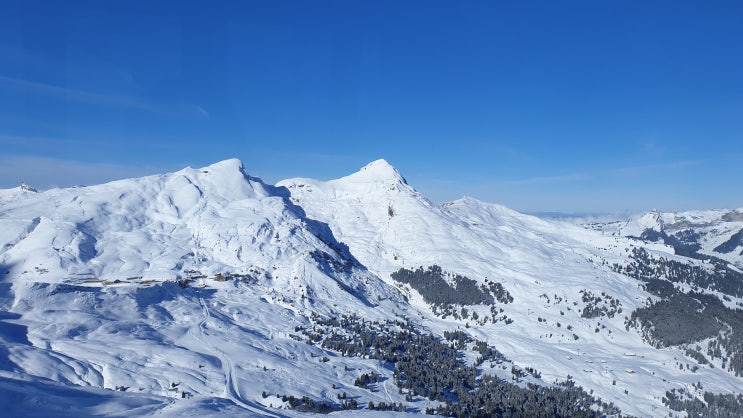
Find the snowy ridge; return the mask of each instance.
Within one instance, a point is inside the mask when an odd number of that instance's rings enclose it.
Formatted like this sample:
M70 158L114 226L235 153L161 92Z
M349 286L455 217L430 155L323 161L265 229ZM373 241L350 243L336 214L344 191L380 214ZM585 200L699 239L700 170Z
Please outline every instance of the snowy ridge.
M642 238L644 233L649 242L664 242L661 234L665 234L673 243L685 245L701 254L718 257L743 268L743 219L743 209L718 210L675 212L667 212L653 211L624 219L616 219L612 221L594 222L583 222L584 226L599 231L605 235L633 237Z
M569 374L580 384L591 388L603 398L612 400L626 412L639 415L656 414L666 391L674 387L670 382L705 380L711 386L727 392L741 383L720 370L703 370L692 377L665 367L684 354L679 350L659 352L646 344L638 335L625 331L624 317L653 296L640 290L636 281L613 272L610 265L625 262L628 248L636 244L634 240L618 237L609 237L566 222L548 221L516 212L502 206L466 198L435 207L413 189L382 176L371 185L354 182L352 176L327 182L293 179L278 183L291 191L293 201L304 208L308 215L328 224L364 265L392 284L391 273L401 268L412 269L434 265L484 283L488 280L499 281L512 295L515 303L499 306L513 323L507 326L504 321L477 327L471 332L490 342L519 364L538 368L546 381L563 379ZM603 291L620 302L625 314L591 320L580 316L584 289L600 295ZM417 308L431 314L430 308L418 295L403 286ZM440 330L474 321L433 321L429 325ZM668 247L650 244L649 249L668 255ZM642 393L642 397L626 396L625 390ZM479 310L479 318L487 314L487 310Z
M374 161L357 172L336 180L288 179L271 186L248 174L240 161L232 159L205 167L81 188L57 189L39 193L18 189L0 191L0 399L11 400L28 395L69 397L69 415L190 415L303 416L275 394L305 396L335 403L342 391L365 402L406 402L406 397L396 389L390 366L364 357L344 357L304 341L297 331L314 323L316 315L332 318L351 313L367 320L409 320L438 336L458 329L499 349L512 363L483 371L508 379L511 365L539 369L538 385L552 385L568 378L629 414L641 416L669 415L662 399L668 390L683 388L701 396L697 381L714 394L743 392L743 381L720 365L689 370L696 363L681 346L656 349L625 318L659 297L615 267L631 264L633 251L641 247L654 256L709 268L702 260L690 260L665 242L637 239L648 230L673 235L685 230L702 231L701 251L722 245L731 260L738 252L733 231L743 229L743 217L732 211L668 214L656 212L628 221L591 224L589 228L569 222L545 220L471 198L463 198L437 207L420 194L385 160ZM512 300L436 309L418 290L391 277L401 269L427 268L440 265L451 285L459 274L482 286L501 286ZM386 377L375 392L347 384L369 369ZM413 404L418 412L436 404L419 397ZM743 300L735 295L725 301L731 307ZM12 389L21 380L27 389Z
M23 199L25 199L38 193L37 190L29 186L24 183L20 186L15 188L7 189L0 189L0 204L6 204Z
M150 408L172 410L170 401L175 395L214 394L231 402L220 406L228 410L273 415L255 402L261 391L249 382L262 381L267 389L290 392L293 387L282 387L287 371L304 370L306 377L322 383L331 377L317 374L307 359L311 352L289 337L295 326L306 323L310 311L327 314L339 305L352 312L365 312L367 318L380 318L376 305L389 306L380 312L392 312L402 298L368 272L343 249L326 226L303 216L301 209L290 204L279 190L248 176L239 160L229 160L199 169L188 168L174 173L119 181L91 187L53 190L10 200L0 208L0 306L9 316L0 318L0 340L7 349L1 356L6 371L24 370L21 379L33 382L40 378L85 387L122 388L159 397L159 403ZM273 378L264 377L263 367L274 370ZM58 393L54 386L43 385L39 388ZM200 414L209 413L209 408L196 407ZM251 358L249 365L238 358Z
M125 180L85 188L52 190L5 206L1 216L3 241L14 244L5 246L0 254L2 263L10 267L11 274L23 276L42 275L60 280L75 277L114 279L141 276L146 279L181 278L184 271L196 270L206 274L227 271L242 273L239 269L244 265L269 270L276 259L297 258L307 251L318 248L332 252L305 220L278 195L274 194L261 181L249 177L238 160L227 160L202 169L188 168L172 174ZM40 214L28 220L27 212Z
M407 184L406 181L396 168L391 165L384 159L378 159L361 168L359 171L341 179L341 181L356 183L373 183L386 182Z

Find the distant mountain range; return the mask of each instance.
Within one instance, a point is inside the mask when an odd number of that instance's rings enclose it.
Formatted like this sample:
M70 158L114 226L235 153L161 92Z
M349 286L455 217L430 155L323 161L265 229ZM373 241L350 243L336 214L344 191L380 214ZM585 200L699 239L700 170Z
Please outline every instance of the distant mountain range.
M298 178L269 185L248 174L240 160L226 160L207 167L92 186L38 191L28 186L0 191L0 398L12 416L185 416L301 416L313 412L383 416L434 413L470 416L669 416L739 416L743 407L743 225L743 210L653 212L630 217L552 219L522 214L502 206L466 197L437 207L420 194L388 162L378 159L349 176L327 182Z

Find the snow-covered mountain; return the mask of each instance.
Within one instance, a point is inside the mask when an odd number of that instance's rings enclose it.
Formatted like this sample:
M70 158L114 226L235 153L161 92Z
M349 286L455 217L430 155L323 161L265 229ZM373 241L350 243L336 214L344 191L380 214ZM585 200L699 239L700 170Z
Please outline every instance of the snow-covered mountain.
M666 212L654 211L622 219L615 219L599 222L582 222L586 227L599 231L606 235L633 237L649 242L661 242L676 248L676 252L687 255L697 253L702 256L710 256L720 258L732 263L739 267L743 268L743 208L732 210L716 210L677 212Z
M480 376L466 386L474 398L497 383L501 394L524 389L542 403L537 386L561 391L580 386L591 410L617 411L594 401L611 402L625 414L659 417L683 408L712 408L719 395L742 393L743 352L735 348L743 332L736 321L743 302L743 282L739 282L741 211L651 214L626 221L583 225L528 216L502 206L465 198L436 207L419 193L387 162L379 159L351 175L336 180L288 179L271 186L247 174L240 161L228 160L203 168L85 187L38 192L28 187L0 191L0 399L14 402L11 412L61 415L217 415L301 415L323 402L337 413L394 414L369 410L367 403L403 406L408 414L452 403L472 407L458 383L437 382L444 389L418 390L413 383L424 381L401 354L373 341L416 337L414 346L457 351L455 369ZM694 254L715 254L714 260L682 251L675 239L689 245L694 237ZM709 330L691 332L701 321L711 321ZM688 321L675 314L692 305ZM679 336L668 335L671 318ZM49 396L59 401L51 405L40 401ZM423 367L440 367L442 360Z
M364 313L367 318L378 318L393 312L403 299L364 268L336 241L328 227L308 218L273 187L247 175L239 160L228 160L200 169L188 168L175 173L114 182L97 186L32 193L14 189L0 193L3 203L0 209L0 308L4 314L0 319L0 377L47 385L52 382L112 389L118 388L149 395L140 402L152 405L152 395L169 398L183 393L230 399L239 406L251 407L263 389L285 394L294 386L285 386L287 376L301 375L305 382L323 382L336 377L318 373L310 356L320 352L297 342L289 335L313 313L329 315L337 304L349 311ZM119 412L115 409L90 408L87 412ZM143 412L164 407L161 399ZM312 393L314 385L308 385L304 392Z

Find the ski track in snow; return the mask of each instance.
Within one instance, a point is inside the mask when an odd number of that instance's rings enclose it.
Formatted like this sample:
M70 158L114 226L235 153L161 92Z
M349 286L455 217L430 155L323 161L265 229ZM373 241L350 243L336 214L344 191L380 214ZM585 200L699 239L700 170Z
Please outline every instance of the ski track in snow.
M223 352L217 348L209 341L205 332L207 322L211 317L209 310L206 303L203 298L199 298L199 302L202 308L204 316L202 320L198 323L199 336L197 337L205 346L209 348L214 355L219 358L222 365L223 372L225 375L225 382L224 395L236 404L249 411L264 416L278 418L278 415L273 414L246 403L240 394L238 384L235 378L236 373L232 360Z
M393 399L388 390L387 385L390 381L390 377L385 377L384 381L380 383L387 397L388 402L394 402ZM382 376L386 376L381 371L379 367L380 366L375 365L375 369L378 374Z

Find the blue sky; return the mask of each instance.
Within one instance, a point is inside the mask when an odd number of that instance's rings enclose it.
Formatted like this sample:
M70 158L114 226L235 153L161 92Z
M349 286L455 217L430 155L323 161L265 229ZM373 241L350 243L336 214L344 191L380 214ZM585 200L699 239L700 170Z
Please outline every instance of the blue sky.
M0 29L0 187L13 187L24 181L41 188L97 183L114 179L202 166L227 158L240 157L249 172L269 183L296 176L330 179L348 175L376 158L386 158L420 191L437 203L467 195L524 211L609 212L743 207L743 3L674 1L572 2L317 1L153 2L38 2L4 1Z

